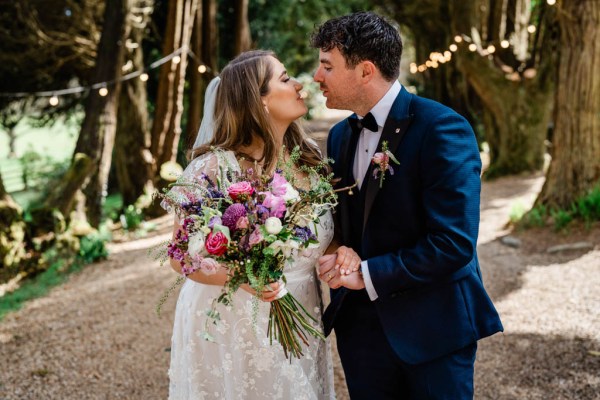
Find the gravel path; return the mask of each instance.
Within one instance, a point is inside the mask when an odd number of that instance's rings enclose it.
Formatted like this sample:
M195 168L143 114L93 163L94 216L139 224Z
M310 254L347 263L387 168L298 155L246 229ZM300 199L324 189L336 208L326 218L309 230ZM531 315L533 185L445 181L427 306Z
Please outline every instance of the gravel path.
M153 310L161 293L174 279L173 273L147 256L147 249L168 238L169 217L158 220L161 230L153 237L112 245L109 260L88 267L44 298L30 302L21 310L6 317L0 324L0 399L166 399L168 384L167 374L172 316L176 296L172 296L164 306L164 313L159 319ZM554 255L503 246L497 238L507 233L504 227L512 206L518 201L527 207L541 186L542 178L538 175L498 180L484 185L479 253L486 285L502 317L506 331L480 342L476 370L476 399L600 399L600 262L600 239L591 235L595 250ZM343 374L337 369L338 399L347 399L343 385Z

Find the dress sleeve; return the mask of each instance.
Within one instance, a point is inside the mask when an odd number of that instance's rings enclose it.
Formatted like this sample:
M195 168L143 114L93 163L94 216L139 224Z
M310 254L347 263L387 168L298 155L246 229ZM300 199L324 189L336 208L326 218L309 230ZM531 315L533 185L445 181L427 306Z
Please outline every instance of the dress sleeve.
M205 176L214 182L220 174L220 164L218 155L212 152L208 152L192 160L178 179L176 183L187 183L206 184L206 180L201 178ZM182 203L193 198L197 198L199 194L199 190L193 187L187 186L173 186L165 195L166 199L163 199L160 204L168 213L174 213L175 211L171 205L173 202Z

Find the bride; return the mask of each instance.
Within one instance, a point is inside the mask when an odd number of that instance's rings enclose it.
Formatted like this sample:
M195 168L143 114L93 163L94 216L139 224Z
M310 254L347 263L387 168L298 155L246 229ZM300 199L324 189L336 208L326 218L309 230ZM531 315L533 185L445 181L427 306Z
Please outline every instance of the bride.
M266 332L270 305L283 287L276 283L271 285L272 291L261 292L258 313L253 310L253 297L257 294L247 285L235 293L232 307L219 309L222 319L210 330L215 342L204 340L206 318L213 299L219 296L227 276L224 268L215 275L205 275L201 270L188 275L178 297L172 338L169 399L334 399L333 376L329 343L309 335L309 346L304 346L304 357L288 360L279 344L270 345ZM294 121L306 113L307 109L300 93L303 85L288 76L282 63L269 51L256 50L243 53L228 64L207 89L204 121L192 153L192 159L182 177L188 179L205 174L212 179L228 172L238 172L259 165L265 173L273 173L279 157L288 158L287 150L299 145L302 153L295 172L300 188L308 188L311 183L299 167L317 165L321 157L317 146L307 140L300 128ZM316 319L320 320L323 304L315 267L318 259L326 250L333 236L333 221L329 213L321 218L316 232L320 248L301 251L285 267L286 287ZM171 260L171 267L181 273L179 262ZM175 217L174 234L179 229L179 220Z

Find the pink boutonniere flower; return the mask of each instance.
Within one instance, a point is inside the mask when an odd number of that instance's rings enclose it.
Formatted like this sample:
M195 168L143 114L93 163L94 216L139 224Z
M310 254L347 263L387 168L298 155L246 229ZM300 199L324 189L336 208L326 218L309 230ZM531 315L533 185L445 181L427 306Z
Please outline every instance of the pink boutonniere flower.
M390 164L390 160L391 161L399 165L401 164L395 157L388 149L388 142L383 140L382 147L382 151L375 153L371 161L372 164L374 164L373 175L374 179L379 179L380 188L382 187L386 172L389 171L390 175L394 175L394 170Z

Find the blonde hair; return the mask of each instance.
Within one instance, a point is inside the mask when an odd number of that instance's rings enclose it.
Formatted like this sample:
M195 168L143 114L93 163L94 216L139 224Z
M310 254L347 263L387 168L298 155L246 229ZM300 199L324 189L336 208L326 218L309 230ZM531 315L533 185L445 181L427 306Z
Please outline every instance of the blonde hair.
M230 62L220 74L221 80L216 96L215 111L215 129L213 137L207 144L192 150L191 155L194 158L206 153L213 147L234 151L238 155L244 157L249 160L262 162L264 171L271 171L277 161L278 151L268 114L265 109L261 98L269 93L269 83L273 75L272 69L268 57L276 57L273 52L266 50L252 50L241 54ZM321 158L319 149L308 141L303 131L296 122L292 122L285 132L283 143L289 151L299 145L302 154L298 163L311 167L318 164ZM261 160L256 160L240 151L242 147L247 147L252 143L254 138L259 138L265 144Z

